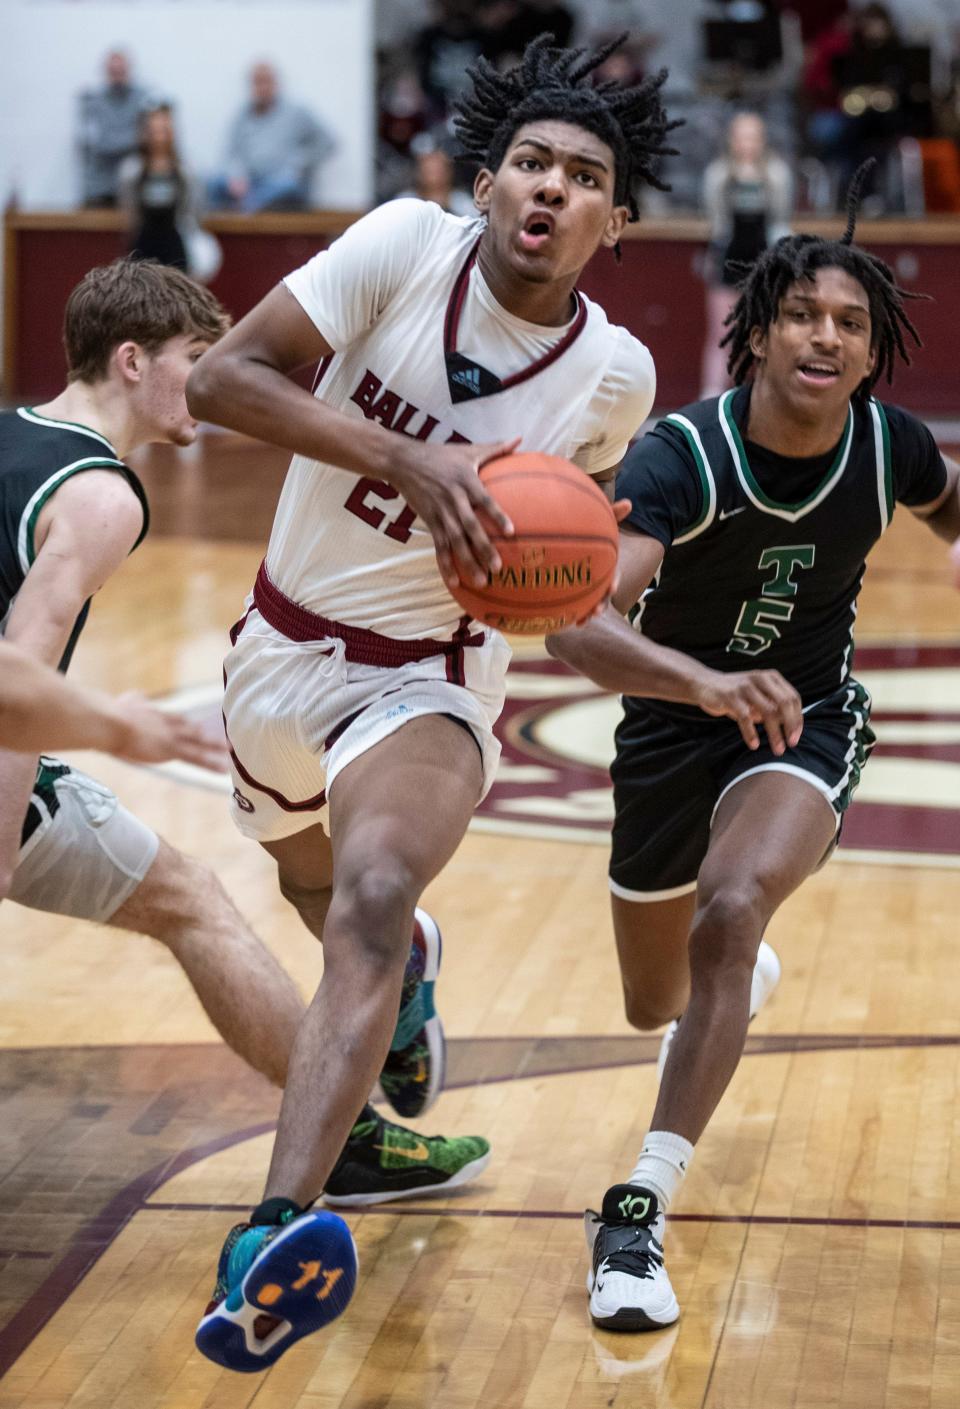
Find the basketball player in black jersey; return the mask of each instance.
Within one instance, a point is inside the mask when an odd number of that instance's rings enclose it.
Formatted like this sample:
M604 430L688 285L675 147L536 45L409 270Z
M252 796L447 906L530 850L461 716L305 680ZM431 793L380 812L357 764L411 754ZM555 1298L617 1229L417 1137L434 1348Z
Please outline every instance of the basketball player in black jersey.
M680 1019L668 1051L649 1133L633 1172L606 1193L600 1215L588 1214L590 1312L599 1326L637 1331L671 1324L680 1313L663 1261L663 1215L687 1170L696 1143L734 1073L758 996L754 970L764 930L777 908L830 853L872 743L869 695L852 674L852 630L865 559L900 501L960 554L959 467L943 460L927 427L906 412L872 397L875 381L907 357L906 336L920 345L889 267L852 244L857 195L853 190L843 239L788 236L762 255L743 283L727 337L734 390L664 418L627 456L616 489L631 504L622 535L619 611L637 610L633 629L613 610L581 630L551 638L550 651L604 687L625 694L613 768L615 816L610 874L614 923L627 1016L641 1030Z
M214 297L177 270L148 262L122 261L89 272L68 299L63 330L70 376L66 388L48 404L0 413L0 632L6 639L0 669L17 671L16 652L66 671L93 596L143 538L147 527L146 494L123 457L148 441L189 445L197 431L184 399L187 376L205 349L218 339L229 321ZM87 919L150 936L165 944L184 969L206 1012L225 1041L268 1079L282 1086L304 1003L290 978L248 927L211 871L160 839L99 783L55 758L0 748L0 896L37 910ZM455 1175L485 1142L434 1137L429 1146L446 1165L419 1182L431 1191ZM358 1142L348 1142L326 1188L344 1197L356 1192L355 1171ZM364 1193L374 1184L381 1197L410 1192L414 1180L378 1168L366 1171ZM81 698L82 713L64 733L67 740L90 727L90 699ZM397 1142L421 1143L404 1129L387 1122ZM203 762L213 750L198 747L196 761ZM139 708L141 725L155 712ZM165 741L157 728L154 750Z

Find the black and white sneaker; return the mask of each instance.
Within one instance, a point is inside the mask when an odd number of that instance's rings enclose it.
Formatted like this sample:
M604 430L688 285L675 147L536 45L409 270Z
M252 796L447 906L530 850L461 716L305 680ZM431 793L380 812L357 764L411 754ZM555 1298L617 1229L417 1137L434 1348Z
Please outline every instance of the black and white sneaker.
M585 1232L593 1263L587 1279L590 1314L595 1325L608 1330L637 1331L658 1329L671 1325L679 1318L679 1307L665 1268L662 1241L665 1224L656 1196L649 1190L629 1183L611 1187L605 1195L600 1215L589 1209L585 1215Z

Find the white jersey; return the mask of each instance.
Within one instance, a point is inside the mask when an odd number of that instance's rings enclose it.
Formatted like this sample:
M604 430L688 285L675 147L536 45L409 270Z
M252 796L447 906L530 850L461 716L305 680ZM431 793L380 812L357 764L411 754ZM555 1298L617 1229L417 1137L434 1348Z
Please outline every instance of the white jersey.
M474 259L484 221L448 215L433 203L405 198L380 207L358 221L333 245L286 278L285 283L335 354L321 365L314 395L348 415L375 420L391 430L420 440L490 442L522 436L521 448L567 457L594 475L616 466L652 404L655 380L650 352L624 329L610 324L601 308L578 293L576 316L564 327L546 327L516 318L495 301ZM442 582L429 532L391 485L298 455L293 459L280 498L266 558L268 576L294 602L326 618L401 639L452 637L463 615ZM463 356L448 380L448 353L454 350Z

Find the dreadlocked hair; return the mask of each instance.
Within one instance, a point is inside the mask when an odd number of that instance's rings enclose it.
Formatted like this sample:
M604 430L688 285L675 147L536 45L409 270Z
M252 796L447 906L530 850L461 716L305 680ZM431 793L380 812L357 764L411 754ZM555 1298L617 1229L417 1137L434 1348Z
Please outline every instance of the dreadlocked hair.
M517 129L530 122L545 119L568 122L593 133L613 150L615 162L614 204L627 206L631 222L640 219L635 190L641 181L660 190L670 189L659 177L660 158L676 152L664 144L665 135L682 123L668 121L659 92L668 75L666 69L634 86L624 87L611 79L594 84L585 80L629 37L625 33L595 50L557 48L551 34L542 34L529 43L518 66L502 73L482 57L468 71L474 91L456 102L454 128L467 156L496 172Z
M739 299L726 321L730 326L720 345L729 347L728 370L736 385L742 385L756 361L749 342L753 327L767 328L777 320L780 302L789 286L797 281L812 281L820 268L840 268L862 284L869 301L873 345L877 353L874 369L854 394L866 397L883 374L891 384L897 356L907 365L911 361L904 336L908 333L917 349L923 344L905 309L904 300L928 299L928 295L910 292L897 285L893 271L885 262L852 243L863 184L875 163L872 158L859 167L851 181L846 202L847 225L839 241L806 234L783 237L758 257L738 285Z

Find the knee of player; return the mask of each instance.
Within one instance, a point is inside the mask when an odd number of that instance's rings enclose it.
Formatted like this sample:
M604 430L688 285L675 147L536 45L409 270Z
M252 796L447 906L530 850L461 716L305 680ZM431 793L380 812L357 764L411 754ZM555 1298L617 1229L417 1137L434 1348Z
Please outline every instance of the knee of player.
M674 994L653 989L637 988L624 983L623 990L625 1015L630 1025L641 1031L651 1031L661 1027L679 1016L684 1004Z
M181 940L222 927L225 920L232 921L229 901L214 873L206 866L177 852L161 841L158 857L141 882L108 920L112 926L152 937L167 946L177 955Z
M309 924L310 918L316 916L324 916L329 906L332 894L332 886L328 886L299 883L280 871L278 875L279 888L282 895Z
M748 880L729 881L705 899L698 908L692 927L689 952L692 978L723 968L742 967L751 971L767 917L762 888Z
M161 940L173 939L181 934L185 925L204 923L221 900L226 904L226 895L214 872L205 864L176 850L161 842L158 858L126 906L140 922L136 927Z
M368 864L356 872L338 875L330 915L335 935L345 935L354 951L372 962L393 968L400 958L405 961L409 948L414 909L419 895L419 886L410 872L401 861L385 858Z

